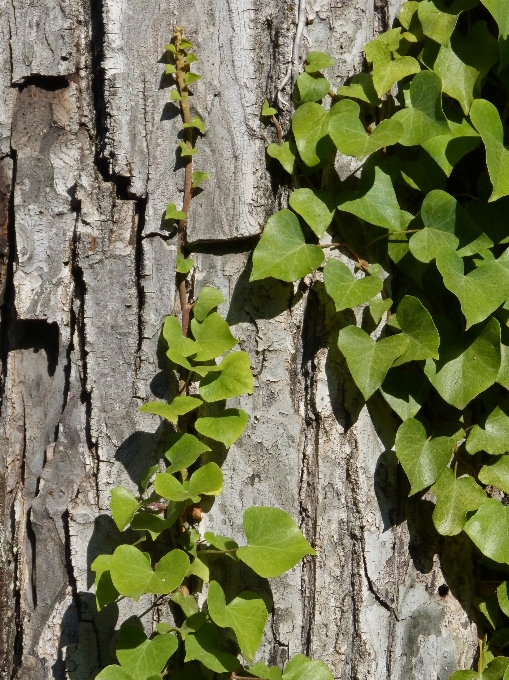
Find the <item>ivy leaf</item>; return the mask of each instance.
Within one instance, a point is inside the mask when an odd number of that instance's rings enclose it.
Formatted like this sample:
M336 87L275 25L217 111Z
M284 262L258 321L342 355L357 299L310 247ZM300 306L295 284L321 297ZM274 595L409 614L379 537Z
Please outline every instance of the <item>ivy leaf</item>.
M221 442L228 448L241 436L248 422L248 416L243 410L237 409L226 409L216 416L198 418L195 424L196 430L201 434L213 440Z
M238 343L238 339L233 336L230 330L228 323L216 312L212 312L207 315L201 323L195 318L191 320L191 331L196 340L196 344L195 349L196 353L193 358L197 361L208 361L214 359L233 348Z
M312 102L319 102L327 95L330 89L330 82L320 74L313 75L304 71L297 78L296 82L300 97L300 101L303 103Z
M132 676L127 674L120 666L116 665L110 665L106 667L97 675L95 680L133 680Z
M184 157L191 157L196 154L198 153L198 149L193 148L189 148L186 143L186 142L183 141L179 143L179 147L181 151L181 156Z
M509 508L505 507L500 501L494 499L488 498L480 507L477 511L466 523L464 529L473 542L485 556L496 562L509 564Z
M397 18L399 22L406 30L401 36L410 42L421 42L425 37L422 31L422 27L418 18L418 10L419 2L414 0L410 0L402 4L399 14Z
M119 531L123 531L130 523L135 513L141 506L141 505L132 493L123 487L114 487L111 491L110 507L112 511L112 517Z
M90 568L95 574L95 580L94 584L95 588L97 610L99 611L105 606L115 601L120 594L113 584L110 571L111 567L111 561L112 555L101 554L93 561Z
M438 361L431 359L426 360L424 371L431 383L446 402L462 410L473 399L496 381L501 362L500 343L500 326L497 320L493 318L463 333L445 319L435 318L441 341Z
M321 238L332 221L336 207L335 202L330 194L325 191L315 191L305 188L294 190L289 198L289 203L293 210L301 216L311 228L316 235Z
M180 322L175 316L166 316L163 326L162 333L168 345L169 349L178 351L183 357L188 357L196 352L196 346L193 340L184 336Z
M188 490L193 496L204 495L216 496L221 494L223 485L223 475L221 470L217 464L213 462L209 462L201 467L192 474L188 484Z
M178 90L175 89L170 92L170 101L181 101L185 98L183 97L182 97L178 91Z
M250 367L250 360L249 356L246 352L240 351L229 354L223 358L218 367L219 371L209 373L200 380L199 394L206 402L214 402L224 400L245 394L252 394L254 390L253 378Z
M238 549L238 544L232 539L228 537L217 535L212 532L205 532L204 537L206 541L219 550L225 551ZM225 556L234 561L238 561L238 558L235 552L227 553L226 552Z
M450 176L454 168L461 159L480 145L481 139L479 135L465 118L459 120L452 120L448 115L448 121L450 133L433 137L422 143L423 148L439 166L448 178Z
M295 154L292 148L292 144L286 140L281 146L272 142L267 148L267 154L271 157L279 161L282 166L289 174L294 174Z
M217 581L210 581L207 599L208 611L214 623L223 628L231 628L235 633L240 648L246 659L252 660L261 643L263 633L268 616L267 608L262 598L254 592L242 592L227 605L224 591Z
M507 616L509 616L509 582L505 581L497 587L497 598L499 606L503 613Z
M120 594L133 599L137 601L143 593L168 594L181 585L189 566L189 559L183 551L173 550L162 557L154 571L152 569L149 556L132 545L119 545L114 552L111 561L111 576L113 584Z
M326 264L323 273L324 284L327 291L334 301L338 312L344 309L353 308L365 303L370 300L382 290L383 284L382 280L377 276L364 276L363 278L357 279L346 265L338 260L329 259Z
M169 203L166 208L165 217L166 220L179 220L186 219L186 213L177 209L175 203Z
M382 148L396 144L404 133L404 128L398 121L391 119L383 121L368 135L358 116L350 112L332 117L329 124L329 134L339 151L344 154L362 159Z
M509 663L509 659L502 657L496 657L488 664L482 673L471 670L460 670L453 673L449 680L504 680L506 677L504 673Z
M124 670L135 680L146 680L150 676L157 675L162 671L168 660L178 648L178 641L175 635L169 634L157 635L150 641L142 630L134 625L124 624L120 629L116 653L119 662Z
M378 324L385 313L387 311L391 308L393 302L391 298L384 299L376 297L369 301L369 307L370 313L372 317L376 324Z
M343 191L338 198L338 210L351 213L371 224L393 231L400 229L401 220L400 209L390 176L379 167L375 166L364 171L357 191Z
M478 4L478 0L455 0L448 6L441 0L422 0L418 7L418 15L424 34L436 42L442 45L448 45L456 25L460 13L473 8Z
M189 85L193 83L202 78L202 76L191 72L187 72L185 75L184 81L186 85Z
M509 417L505 411L497 405L487 417L483 428L476 424L470 431L466 446L467 451L472 455L479 451L483 450L492 455L499 455L509 451Z
M182 502L190 500L196 497L197 494L193 494L180 482L171 474L165 473L157 474L154 483L154 489L156 493L162 497L175 502Z
M199 609L195 599L192 595L185 595L180 591L178 591L172 595L172 601L181 607L186 617L190 617L199 612Z
M239 668L240 664L237 658L226 652L218 650L219 642L219 635L218 628L212 623L206 623L195 633L187 634L185 641L185 646L186 654L185 661L197 660L204 664L205 667L217 673L232 672Z
M199 61L199 60L195 54L193 53L188 53L186 56L185 60L185 64L188 64L193 63Z
M269 105L269 103L267 99L265 99L262 107L261 116L264 117L273 116L277 114L277 110Z
M495 201L509 194L509 151L504 145L504 132L503 125L496 107L490 102L483 99L476 99L472 105L470 112L470 117L473 124L482 137L486 150L486 158L489 174L493 189L489 202Z
M477 609L482 613L491 629L493 630L500 628L504 625L504 620L499 607L496 593L486 597L478 596L474 596L474 603Z
M418 299L412 296L405 295L398 306L397 313L397 319L404 337L408 338L408 346L404 353L394 363L394 367L407 362L430 358L439 359L438 349L440 344L440 337L430 314Z
M483 466L479 472L479 480L482 484L494 486L509 495L509 455L502 455L494 461Z
M191 258L182 258L178 252L177 254L176 269L177 273L184 274L188 274L194 266L194 260Z
M506 197L494 203L489 203L479 200L471 200L465 207L472 220L477 224L479 228L484 229L487 235L496 243L504 244L509 242L509 231L507 228L507 211L509 208L509 198Z
M202 404L201 400L193 397L185 396L176 396L173 400L170 405L162 402L150 402L140 407L139 411L141 412L154 414L164 418L173 423L177 423L178 417L198 408Z
M409 479L411 485L410 496L428 487L438 479L451 460L455 443L454 439L449 437L427 437L426 431L422 423L414 419L408 419L398 428L395 444L396 455Z
M389 369L393 363L408 348L408 339L400 335L385 338L376 342L364 331L357 327L349 326L339 331L338 346L345 357L348 367L357 386L366 401L381 386Z
M314 73L327 68L335 64L335 60L325 53L317 51L311 51L307 54L305 62L306 62L305 69L306 73Z
M437 268L442 275L444 284L460 301L462 311L467 321L467 328L484 320L502 304L509 296L509 260L491 260L481 264L468 274L464 276L464 263L461 257L453 250L449 248L442 248L438 253L436 259Z
M433 512L433 522L438 532L442 535L452 536L460 533L465 525L467 513L478 509L486 499L486 494L472 477L467 477L456 479L453 470L446 468L431 489L437 499L436 507Z
M282 680L333 680L333 676L330 670L322 661L312 660L302 654L298 654L292 658L285 668L283 673Z
M462 206L447 192L439 190L433 190L427 195L421 207L421 215L425 228L412 235L409 242L410 251L419 260L426 263L437 257L437 253L445 247L454 250L458 249L458 255L463 256L475 254L483 249L492 247L493 243L478 227L472 220Z
M166 451L165 456L171 464L165 472L174 473L183 470L191 466L198 458L202 454L211 450L211 449L193 435L186 433L176 433L169 438L170 448Z
M419 73L421 69L418 61L412 57L401 57L393 60L389 46L379 39L367 43L364 49L368 63L373 63L373 84L377 93L380 98L388 92L394 84L408 76Z
M182 127L185 129L188 128L193 128L197 129L202 133L206 132L205 131L205 124L202 119L198 116L196 116L192 119L191 123L183 123ZM196 74L192 74L190 75L194 75Z
M348 97L366 102L372 106L376 107L380 105L380 99L379 99L373 84L373 79L371 74L363 73L359 73L352 77L349 85L339 87L336 93L340 96Z
M450 133L449 125L442 109L442 86L440 77L431 71L424 71L417 74L412 80L409 91L410 106L399 111L390 120L401 122L404 128L404 135L400 138L399 143L405 146L418 145L436 136Z
M146 512L139 512L133 516L131 524L131 529L138 531L148 531L153 541L154 539L155 541L159 534L174 525L174 522L170 520L166 520L159 516Z
M253 266L250 281L273 277L280 280L291 282L298 280L315 270L322 264L324 257L323 250L316 245L306 243L304 233L298 219L294 213L284 208L270 217L266 224L260 240L253 253Z
M482 4L489 10L498 25L499 31L499 42L501 61L499 68L499 74L509 63L509 17L507 11L507 6L505 0L481 0Z
M414 417L419 411L426 399L430 388L430 384L428 380L421 370L414 365L412 368L408 366L393 368L389 370L380 388L380 392L389 405L403 421Z
M193 308L194 317L198 322L202 322L213 309L225 302L223 295L218 289L211 287L205 286L200 292Z
M202 182L210 178L210 176L207 172L196 171L192 173L192 189L194 189L198 187Z
M249 566L260 576L264 578L274 578L293 568L305 555L315 555L315 552L289 514L280 509L267 507L250 507L244 512L243 523L248 545L238 549L237 554L238 558Z

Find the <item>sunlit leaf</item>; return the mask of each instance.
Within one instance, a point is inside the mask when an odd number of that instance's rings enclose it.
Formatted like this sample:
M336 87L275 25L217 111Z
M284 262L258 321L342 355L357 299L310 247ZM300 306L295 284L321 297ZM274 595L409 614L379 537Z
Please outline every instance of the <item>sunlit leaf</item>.
M243 410L237 409L226 409L216 416L198 418L195 424L196 430L201 434L209 438L223 443L228 448L241 436L248 422L248 416Z
M377 39L367 44L364 49L367 61L373 64L373 84L379 97L381 97L389 91L395 83L403 79L408 76L419 73L421 69L417 60L412 57L404 57L393 59L389 46L383 42L383 40Z
M495 106L490 102L483 99L476 99L472 105L470 112L470 117L473 124L482 137L486 150L486 157L489 175L493 188L489 202L495 201L509 194L509 151L504 145L504 130L500 116Z
M459 534L463 529L467 519L467 513L476 510L486 499L486 494L472 477L467 477L456 479L454 473L450 468L446 468L433 486L432 491L437 499L436 505L433 514L433 522L438 532L443 535L451 536Z
M112 511L112 517L119 531L123 531L130 523L135 513L141 506L141 504L131 492L123 487L114 487L111 491L111 496L110 507Z
M170 405L162 402L150 402L140 407L140 412L155 414L168 420L173 423L177 423L179 416L183 415L197 408L202 404L201 400L193 397L185 396L179 396L174 398Z
M392 365L397 366L406 362L433 358L438 359L438 349L440 342L439 334L428 311L417 298L409 295L403 297L397 308L397 317L403 336L408 339L408 346L404 353Z
M334 301L337 311L358 306L367 302L381 291L383 286L382 280L377 276L364 276L359 279L355 277L347 266L339 260L329 259L324 268L323 274L324 282L327 292Z
M321 238L332 221L336 207L333 197L327 191L315 191L305 188L301 188L296 190L290 194L289 203L293 210L301 216L311 228L318 237Z
M371 224L393 231L400 229L401 221L400 209L390 176L382 171L377 165L376 167L366 169L363 173L357 191L343 191L338 197L338 210L351 213Z
M509 507L504 506L500 501L494 499L488 498L467 522L464 529L474 543L485 556L496 562L509 564Z
M119 662L124 671L128 673L135 680L147 680L150 676L157 675L162 671L168 660L175 652L179 644L176 636L172 634L157 635L152 639L148 639L142 629L125 623L120 629L116 653Z

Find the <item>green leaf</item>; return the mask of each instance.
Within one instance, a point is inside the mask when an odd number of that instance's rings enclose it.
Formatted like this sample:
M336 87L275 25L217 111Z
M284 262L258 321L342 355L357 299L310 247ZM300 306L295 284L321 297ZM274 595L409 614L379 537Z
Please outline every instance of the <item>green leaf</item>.
M492 485L504 492L504 493L509 494L509 455L502 455L494 461L483 466L479 472L479 480L486 485Z
M509 298L509 260L497 260L485 261L468 274L464 276L464 263L461 257L453 250L449 248L442 248L438 253L436 259L437 268L442 275L444 284L459 299L462 311L467 321L467 328L484 320Z
M185 129L188 128L193 128L197 129L202 133L206 132L205 131L205 125L203 121L199 116L195 116L192 120L191 123L185 123L181 126ZM196 75L194 74L187 74L190 75ZM201 174L205 174L207 173L203 173ZM195 174L194 172L193 175Z
M507 616L509 616L509 582L505 581L497 588L497 598L499 606L503 613Z
M165 452L165 456L171 464L166 472L173 473L183 470L191 466L198 459L201 454L210 451L210 448L194 436L188 433L176 433L169 438L170 448Z
M509 451L509 417L505 411L499 405L494 408L488 416L483 428L477 424L473 426L470 431L466 446L467 451L472 455L479 451L483 450L492 455L499 455Z
M272 142L267 148L267 154L271 157L279 161L282 166L289 174L294 174L295 154L292 148L292 144L286 140L281 146Z
M194 260L191 258L187 258L185 259L181 257L179 253L177 253L176 269L177 273L184 274L188 274L194 266Z
M471 476L457 479L450 468L446 468L431 489L437 499L436 505L433 514L433 522L438 532L442 535L452 536L460 533L465 525L467 513L478 509L486 499L486 494Z
M338 312L344 309L356 307L367 302L381 291L383 286L382 280L377 276L367 276L357 279L346 265L339 260L329 259L324 267L323 276L325 287L328 293L333 299Z
M500 501L494 499L488 498L472 517L466 523L464 529L473 542L485 556L496 562L509 564L509 508L504 506Z
M424 371L431 383L445 401L459 409L464 409L470 401L489 387L496 381L501 362L500 343L500 326L497 320L493 318L465 332L461 332L446 319L435 318L441 341L438 361L427 359Z
M190 617L199 612L199 608L193 595L185 595L180 591L175 592L172 596L171 600L181 607L186 617Z
M307 54L305 62L306 62L305 69L306 73L314 73L327 68L335 64L335 60L325 53L317 51L311 51Z
M373 84L377 93L380 98L388 92L395 83L411 75L419 73L421 69L417 60L412 57L402 57L393 60L389 46L379 39L367 43L364 49L367 61L373 64Z
M393 363L408 348L408 339L398 335L382 339L376 342L362 329L353 326L349 326L339 331L338 346L345 357L348 367L357 386L366 400L381 386L389 369Z
M115 601L119 595L118 591L112 583L110 570L111 568L111 561L112 555L101 554L92 563L90 568L95 574L95 582L96 604L98 612L105 606Z
M135 513L141 506L141 504L132 493L123 487L114 487L111 491L110 507L112 511L112 517L119 531L123 531L130 523Z
M165 67L165 71L167 75L171 75L176 74L176 69L174 65L172 64L166 64Z
M266 605L260 596L251 592L242 592L227 605L224 591L218 582L212 580L209 585L207 603L210 616L217 625L224 628L230 628L234 631L240 648L246 659L252 660L261 643L263 633L268 616Z
M221 494L223 486L223 475L221 470L217 464L213 462L209 462L194 472L189 481L188 488L189 492L194 496L199 495L205 495L216 496Z
M442 86L440 77L431 71L424 71L417 74L412 80L409 91L410 105L394 114L391 120L400 122L404 128L404 135L400 138L399 143L405 146L419 145L436 136L450 134L450 129L442 109Z
M470 124L465 117L458 122L448 117L448 122L451 133L433 137L422 143L422 147L439 166L448 178L450 176L454 168L462 158L475 149L481 143L481 138Z
M504 620L499 607L496 593L486 597L477 596L473 598L476 607L483 615L488 623L489 627L494 630L503 626Z
M440 337L430 314L418 299L412 296L406 295L399 304L397 310L397 319L403 335L409 340L407 350L394 362L394 367L410 361L416 361L430 358L439 359L438 349L440 344Z
M337 93L340 96L348 97L366 102L372 106L376 107L380 105L380 99L379 99L373 84L373 79L371 74L363 73L359 73L352 77L348 86L342 86L338 88Z
M413 367L407 366L403 367L391 368L388 372L380 388L380 392L389 405L403 421L414 417L419 411L426 399L430 388L430 384L428 380L421 370L414 365Z
M223 359L219 366L220 371L210 373L203 377L200 383L199 392L201 397L208 402L214 402L224 400L245 394L252 394L254 390L253 378L250 367L250 360L249 356L246 352L240 351L226 355Z
M369 301L369 307L372 318L377 325L382 318L386 311L390 309L393 303L392 299L390 298L383 299L378 297L376 297Z
M187 49L193 47L193 43L186 39L181 39L180 44L180 51L182 51Z
M482 80L499 58L499 51L496 39L490 34L485 21L478 21L471 28L467 38L457 31L451 36L450 45L439 47L434 43L428 42L423 53L423 62L441 78L443 92L459 102L465 114L468 114L473 101L481 96L481 88Z
M124 670L135 680L146 680L150 676L157 675L162 671L168 660L178 648L178 641L175 635L171 634L158 635L149 640L143 631L136 626L124 624L120 629L116 653L119 662Z
M482 4L488 9L494 18L498 25L499 31L499 45L501 58L501 62L499 68L499 74L509 63L509 15L507 11L507 5L505 0L481 0Z
M170 101L181 101L185 98L183 97L182 97L178 91L178 90L175 89L170 92Z
M328 134L329 122L332 116L351 110L356 111L358 105L348 100L343 100L333 105L328 113L320 104L311 102L303 104L297 108L292 118L292 129L298 151L302 160L308 167L315 168L324 162L330 156L336 153L336 148Z
M371 224L393 231L399 230L401 223L401 213L390 176L379 167L375 166L364 171L357 191L343 191L338 198L338 210L351 213Z
M197 361L208 361L216 358L230 350L238 343L238 339L233 336L227 323L216 311L208 314L201 323L197 318L191 319L191 331L196 340L196 344L195 349L196 353L193 359Z
M179 220L186 219L186 213L182 211L177 210L175 203L169 203L166 208L165 217L166 220Z
M305 236L298 219L294 213L284 208L270 217L266 224L260 240L253 253L253 266L250 281L258 280L270 277L289 282L298 280L315 270L322 264L324 257L323 250L317 246L306 243Z
M252 666L247 667L246 669L250 674L260 678L264 678L265 679L269 678L269 673L270 671L266 664L260 661L258 661Z
M319 102L327 95L330 89L330 82L320 74L313 75L305 72L302 72L298 77L296 82L300 97L300 101L303 103L312 102Z
M419 2L414 0L410 0L402 4L398 17L399 22L406 30L406 32L402 33L402 38L404 38L410 42L421 42L425 37L422 31L422 27L418 18L418 10Z
M447 247L453 250L458 249L458 256L472 255L483 249L492 247L493 243L475 224L461 205L449 194L440 190L434 190L429 193L424 200L421 210L421 215L425 228L412 235L409 242L410 251L419 260L426 263L437 257L438 252Z
M181 502L191 500L197 495L191 493L188 489L171 474L165 473L157 474L154 483L154 488L155 492L164 498L176 502Z
M183 141L179 143L179 146L181 150L181 156L184 157L191 157L196 154L198 153L198 149L193 148L189 148L186 143L186 142Z
M204 583L208 583L210 580L210 569L207 563L201 559L195 558L191 564L186 575L187 577L191 576L195 576L202 580ZM199 616L203 618L203 624L205 621L205 616L200 614ZM199 621L201 627L202 623ZM185 622L188 624L188 621Z
M185 64L188 64L193 63L199 61L199 60L194 53L188 53L186 56L185 60Z
M219 642L219 633L217 627L211 623L205 623L196 633L188 634L185 640L185 646L186 654L185 661L198 660L211 670L217 673L230 672L235 671L240 665L238 659L232 655L226 652L218 650Z
M333 675L327 666L321 661L311 660L301 653L292 658L285 668L283 673L282 680L333 680Z
M486 234L496 243L504 244L509 242L509 231L507 228L507 211L509 208L509 198L506 197L494 203L487 203L486 201L476 200L470 201L465 207L469 215L479 228L485 230Z
M188 85L193 83L202 78L202 76L194 73L188 72L185 75L185 84Z
M183 551L174 550L166 554L158 563L156 569L152 570L149 556L142 552L136 547L129 545L121 545L116 548L111 560L111 576L113 584L120 594L136 600L145 593L168 594L181 585L189 566L189 559Z
M228 537L217 535L211 532L205 532L204 537L206 541L219 550L225 551L237 549L239 547L237 543L232 539ZM227 553L225 556L235 561L238 561L238 558L235 552Z
M218 289L211 287L205 286L200 292L193 309L194 318L201 323L213 309L225 302L223 295Z
M133 516L131 524L131 529L138 531L148 531L152 539L155 540L159 534L173 526L174 522L170 520L166 520L159 516L148 512L139 512Z
M169 349L178 351L183 357L188 357L196 352L196 346L194 341L190 338L184 337L181 325L177 318L173 316L167 316L165 319L162 331L163 336L168 345Z
M132 676L128 675L120 666L116 665L110 665L105 668L96 676L95 680L133 680Z
M193 397L185 396L176 396L170 404L166 404L162 402L150 402L140 407L140 412L155 414L168 420L173 423L177 423L178 417L198 408L202 404L201 400Z
M241 436L248 422L248 416L243 410L237 409L226 409L216 416L198 418L195 424L196 430L201 434L213 440L221 442L228 448Z
M442 45L448 45L456 25L460 13L473 8L478 4L478 0L455 0L450 4L446 5L442 0L421 0L418 7L418 15L424 34L436 42Z
M238 558L249 566L260 576L264 578L274 578L293 568L305 555L315 555L315 552L289 514L280 509L268 507L250 507L244 512L243 523L248 545L240 548L237 552Z
M382 148L396 144L404 133L404 128L398 121L391 119L380 122L371 134L367 133L358 116L352 113L338 114L331 118L329 125L329 134L339 151L344 154L362 159Z
M497 657L488 664L482 673L479 673L472 670L463 670L457 671L451 676L449 680L507 680L507 676L504 673L509 663L509 659L502 657Z
M199 171L194 171L192 174L192 188L194 189L198 187L202 182L210 178L210 176L208 173Z
M336 209L335 202L331 195L325 191L316 191L306 188L302 188L294 191L289 198L289 203L293 210L301 216L311 228L316 235L321 238L331 223Z
M269 116L273 116L277 114L277 110L269 105L268 100L266 99L263 104L261 114L262 117Z
M486 158L490 179L493 186L493 191L488 202L495 201L509 194L509 151L504 145L504 128L497 109L492 103L483 99L476 99L472 105L470 112L470 119L482 138L486 149Z
M414 419L407 419L398 429L395 443L396 455L409 479L411 485L410 496L428 487L438 479L450 461L453 454L455 440L449 437L427 437L426 431L422 423Z

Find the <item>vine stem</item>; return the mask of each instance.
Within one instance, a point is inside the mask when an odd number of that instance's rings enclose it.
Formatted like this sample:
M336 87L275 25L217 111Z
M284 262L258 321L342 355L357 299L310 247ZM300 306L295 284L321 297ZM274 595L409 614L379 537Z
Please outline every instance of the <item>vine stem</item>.
M271 120L276 129L277 133L278 145L281 146L283 145L283 134L281 125L275 116L273 115L271 118Z
M236 552L239 548L234 548L236 549L220 550L215 550L211 549L199 550L198 553L201 554L224 554Z

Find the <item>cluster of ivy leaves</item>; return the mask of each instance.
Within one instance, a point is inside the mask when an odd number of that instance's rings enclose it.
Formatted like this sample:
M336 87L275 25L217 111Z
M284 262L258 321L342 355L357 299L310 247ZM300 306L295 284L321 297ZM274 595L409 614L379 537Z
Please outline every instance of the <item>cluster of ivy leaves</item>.
M247 508L243 515L245 545L240 546L230 537L199 531L202 501L220 495L223 487L223 473L213 458L222 457L243 433L249 420L246 411L224 405L229 400L253 392L253 380L248 353L235 349L238 341L216 309L225 299L216 288L204 287L194 302L189 332L185 334L180 321L174 315L166 318L161 332L170 370L180 373L179 394L169 402L152 402L142 405L140 412L154 414L171 423L175 432L169 437L164 462L146 469L140 476L138 494L124 487L112 488L110 506L113 519L124 540L112 553L99 555L90 566L95 575L96 604L98 611L123 597L138 601L142 595L169 596L174 620L157 624L157 630L148 636L141 627L127 623L121 625L116 646L117 664L108 665L96 676L96 680L201 680L236 678L260 678L264 680L334 680L325 663L298 654L282 669L255 660L269 615L267 601L258 592L242 591L228 603L221 583L213 579L216 560L230 560L230 568L241 562L262 578L276 578L294 567L304 556L316 554L290 515L280 508L256 506ZM186 87L198 78L188 67L198 59L189 50L193 44L180 37L181 29L176 29L177 40L166 47L173 60L165 69L183 85L172 92L171 101L179 101L188 96ZM194 265L190 257L177 259L177 275L187 275ZM170 202L166 212L166 219L184 221L187 215ZM183 159L191 159L196 151L192 142L180 144ZM204 132L203 122L197 117L182 126ZM209 176L202 172L192 173L192 189ZM200 608L192 590L206 590L206 599Z
M509 3L505 0L413 0L404 3L394 27L365 46L366 69L334 92L323 72L335 62L325 53L310 52L296 85L295 108L288 140L268 147L267 152L291 176L289 206L270 217L253 255L251 281L271 277L288 282L321 280L338 313L363 304L369 305L372 333L345 320L336 341L364 401L379 392L399 419L394 451L410 482L410 495L431 491L436 503L432 518L437 531L445 537L465 533L474 544L474 556L498 574L499 584L490 594L475 598L484 634L476 670L456 671L454 680L509 678L509 586L506 580L509 567L509 403L509 157L507 120L509 112ZM334 168L343 168L351 156L352 175L340 178ZM266 101L261 116L277 115Z

